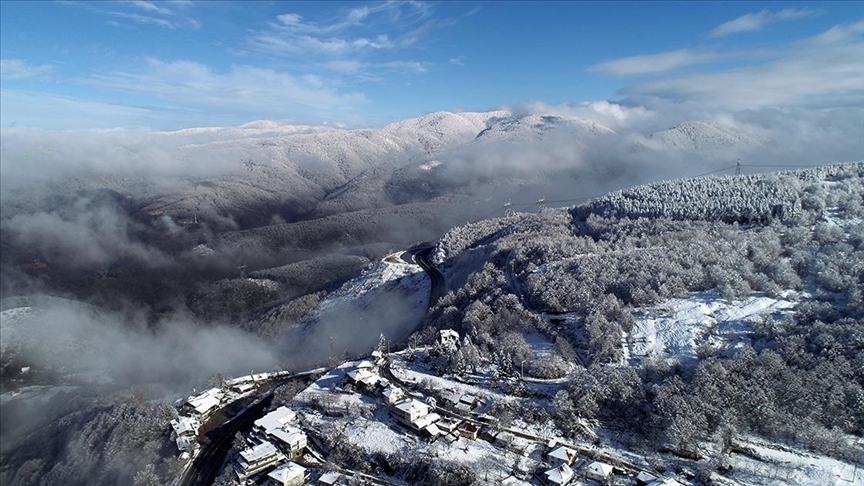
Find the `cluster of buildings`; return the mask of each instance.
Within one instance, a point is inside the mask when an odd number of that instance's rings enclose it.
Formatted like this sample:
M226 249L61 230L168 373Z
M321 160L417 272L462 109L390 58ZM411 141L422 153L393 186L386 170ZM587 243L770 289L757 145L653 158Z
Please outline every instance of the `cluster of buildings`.
M251 479L259 485L262 473L267 472L266 484L273 486L293 486L305 484L309 477L308 469L290 460L300 457L307 446L307 436L297 425L297 414L286 407L281 406L255 421L249 440L254 444L240 452L238 460L233 466L241 485Z

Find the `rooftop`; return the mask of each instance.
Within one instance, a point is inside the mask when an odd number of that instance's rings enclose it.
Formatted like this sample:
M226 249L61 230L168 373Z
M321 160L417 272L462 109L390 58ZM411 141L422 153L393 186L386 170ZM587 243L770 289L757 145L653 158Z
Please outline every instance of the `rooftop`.
M283 484L304 475L307 469L293 462L289 462L268 473L268 477L277 482L277 484Z
M241 457L248 463L254 463L268 456L278 453L278 449L269 441L265 441L260 444L244 450L240 452Z
M280 407L267 414L254 422L255 427L260 428L268 432L275 429L279 429L296 420L297 415L294 411L284 406L280 406Z

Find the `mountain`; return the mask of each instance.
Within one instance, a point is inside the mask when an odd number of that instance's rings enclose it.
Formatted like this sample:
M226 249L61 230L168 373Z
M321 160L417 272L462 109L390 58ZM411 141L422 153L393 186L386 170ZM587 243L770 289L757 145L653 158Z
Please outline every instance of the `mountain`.
M715 121L687 121L666 130L654 133L650 137L649 145L674 150L706 150L726 148L743 148L764 147L770 145L771 139L746 129Z

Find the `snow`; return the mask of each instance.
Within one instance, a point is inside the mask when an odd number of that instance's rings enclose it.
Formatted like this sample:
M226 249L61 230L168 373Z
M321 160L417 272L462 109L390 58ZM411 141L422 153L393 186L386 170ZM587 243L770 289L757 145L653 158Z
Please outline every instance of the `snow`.
M738 147L760 147L769 145L772 140L747 129L716 121L687 121L667 130L655 133L651 137L648 143L654 148L667 149L683 149L696 150Z
M737 345L750 342L750 336L753 324L766 316L776 316L791 312L795 306L794 301L763 296L756 296L730 303L714 292L692 294L686 298L671 299L663 304L641 309L641 315L634 312L634 328L624 337L625 354L629 359L630 364L638 364L641 360L654 356L682 362L694 362L698 347L703 343L719 349L735 349Z
M269 290L278 291L280 287L279 283L275 281L270 279L254 278L246 278L246 280L257 285Z
M768 443L757 439L751 438L741 444L752 450L754 456L760 459L741 454L733 454L732 459L733 467L727 477L736 482L732 484L778 486L791 484L835 486L864 486L864 467L859 467L828 457Z

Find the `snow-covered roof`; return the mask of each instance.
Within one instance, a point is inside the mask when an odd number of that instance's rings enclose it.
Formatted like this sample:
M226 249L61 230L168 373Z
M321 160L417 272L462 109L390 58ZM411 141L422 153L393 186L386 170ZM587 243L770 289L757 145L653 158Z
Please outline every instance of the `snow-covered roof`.
M667 478L663 478L657 479L649 483L648 482L648 486L683 486L680 482L673 478L665 477Z
M419 412L423 414L427 414L429 410L429 406L424 403L414 399L407 399L402 401L395 404L394 407L398 409L406 414L410 415Z
M173 429L178 436L186 434L196 434L201 424L196 418L183 416L178 416L178 418L173 420L170 422Z
M389 400L398 397L404 396L404 392L400 388L389 386L382 392L383 396Z
M414 426L419 429L423 429L436 422L440 419L440 415L436 413L430 413L425 415L424 415L419 418L413 422Z
M358 370L361 369L370 369L375 367L375 365L371 362L367 360L364 360L359 363L358 363L356 367Z
M220 404L222 399L224 396L224 391L218 388L212 388L196 396L189 397L187 401L198 413L203 414L211 410Z
M555 484L562 485L570 481L574 476L573 470L566 464L562 464L554 468L546 471L544 471L548 482Z
M594 475L598 477L607 477L611 475L613 471L613 467L611 465L597 461L593 461L588 467L588 473Z
M236 385L232 385L232 388L236 390L236 391L240 393L244 393L253 389L254 389L254 385L251 383L246 382L248 383L241 383Z
M423 428L424 433L425 432L432 437L438 437L436 436L442 435L442 431L433 423Z
M323 485L332 486L336 484L343 476L342 474L334 471L335 472L328 472L324 474L318 479L318 483Z
M305 446L307 441L305 433L294 427L287 427L284 429L274 429L267 432L269 436L286 444L293 449L298 447Z
M294 411L284 406L280 406L280 407L260 418L254 422L254 426L262 429L267 432L275 429L279 429L296 420L297 415Z
M261 442L262 443L246 449L240 452L241 457L248 463L254 463L268 456L278 453L278 451L272 443L268 441Z
M564 446L560 446L547 454L550 458L566 462L571 463L575 460L577 456L577 452L575 450L568 448Z
M459 338L459 334L455 330L449 329L444 329L440 331L440 336L441 340L449 339L453 339L458 340Z
M644 471L642 471L636 476L636 480L643 483L651 483L651 482L656 480L657 476L654 475Z
M197 446L197 442L194 437L186 436L177 436L176 443L178 450L183 451L188 451L193 449Z
M355 382L361 383L369 385L373 385L379 380L379 376L366 368L360 368L355 370L349 371L347 374L348 377Z
M306 470L307 469L293 462L289 462L268 473L268 477L278 484L284 484L304 475Z

